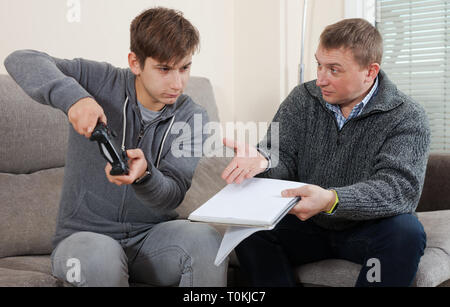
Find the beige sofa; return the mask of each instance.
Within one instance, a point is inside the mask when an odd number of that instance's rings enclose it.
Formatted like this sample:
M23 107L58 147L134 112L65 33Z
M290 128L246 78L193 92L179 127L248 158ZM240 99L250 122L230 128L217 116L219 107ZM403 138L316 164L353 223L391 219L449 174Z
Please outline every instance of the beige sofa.
M34 102L6 75L0 75L0 234L0 286L65 286L64 282L54 278L51 274L50 254L52 250L51 239L54 232L63 174L68 131L67 119L62 112ZM450 285L450 155L431 155L423 196L419 208L419 216L428 235L428 245L420 264L414 286L427 286ZM185 218L193 210L212 196L226 184L219 176L230 158L202 158L196 171L191 188L179 209L180 217ZM299 282L307 285L320 286L353 286L361 266L342 260L327 260L298 267ZM205 106L212 120L219 121L218 114L211 85L207 79L192 77L186 92L198 103ZM233 252L230 259L229 274L229 285L235 286L246 285L239 272L237 260Z

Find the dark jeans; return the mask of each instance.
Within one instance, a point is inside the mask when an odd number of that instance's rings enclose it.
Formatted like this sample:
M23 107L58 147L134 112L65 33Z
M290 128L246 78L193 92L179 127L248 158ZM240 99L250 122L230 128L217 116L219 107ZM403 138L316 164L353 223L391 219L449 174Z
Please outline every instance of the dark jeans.
M299 265L326 259L344 259L363 265L355 286L410 286L414 280L420 259L424 252L426 244L426 235L422 225L416 217L410 213L398 216L375 220L367 221L361 225L348 230L340 231L327 230L316 225L311 220L303 222L293 215L288 215L278 224L274 230L257 232L245 240L235 249L243 272L247 275L251 285L264 287L281 286L294 286L298 284L294 272L294 268ZM372 260L379 260L378 264Z

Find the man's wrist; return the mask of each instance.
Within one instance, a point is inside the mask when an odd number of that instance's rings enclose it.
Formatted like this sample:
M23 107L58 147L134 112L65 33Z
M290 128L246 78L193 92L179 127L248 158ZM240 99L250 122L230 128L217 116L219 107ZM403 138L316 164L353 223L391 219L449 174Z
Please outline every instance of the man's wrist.
M267 161L267 165L262 166L263 167L265 166L265 170L262 172L264 173L268 171L271 167L272 166L271 163L270 155L266 152L262 150L259 148L257 148L257 150L262 157Z
M334 190L330 190L328 191L332 193L331 199L326 208L324 212L327 214L333 214L335 211L339 203L339 199L336 191Z

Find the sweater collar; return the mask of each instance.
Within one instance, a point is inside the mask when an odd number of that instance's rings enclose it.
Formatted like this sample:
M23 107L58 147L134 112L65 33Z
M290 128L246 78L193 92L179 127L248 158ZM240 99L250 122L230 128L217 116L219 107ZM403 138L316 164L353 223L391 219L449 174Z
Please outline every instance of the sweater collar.
M401 105L404 101L397 99L397 90L398 92L396 85L390 81L386 74L382 69L378 75L379 82L377 95L373 97L371 103L367 105L364 109L361 114L362 115L377 111L386 112L396 108ZM326 102L323 98L320 88L316 84L316 80L305 83L304 85L309 94L314 97L326 108Z

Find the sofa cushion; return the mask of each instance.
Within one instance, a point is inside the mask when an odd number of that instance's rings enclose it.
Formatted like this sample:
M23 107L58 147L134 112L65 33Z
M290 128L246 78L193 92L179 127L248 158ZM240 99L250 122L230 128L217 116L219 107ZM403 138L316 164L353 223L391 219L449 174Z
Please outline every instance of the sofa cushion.
M38 272L15 270L0 268L0 286L5 287L59 287L63 286L63 283L52 276L44 273Z
M423 225L427 236L427 247L423 257L421 258L418 270L413 286L420 287L434 287L439 285L450 279L450 235L450 225L448 222L450 219L450 210L445 211L439 211L418 213L419 219ZM361 266L357 264L344 260L330 259L300 266L297 271L300 282L308 284L329 286L336 287L353 287L358 277Z
M425 251L425 255L422 257L416 277L415 285L421 287L435 287L450 279L450 210L443 211L435 211L418 213L419 218L423 225L427 236L427 247Z
M26 256L12 257L0 258L0 268L6 269L35 272L38 272L51 275L52 274L51 261L50 255L42 255L38 256Z
M40 170L64 166L67 143L68 131L67 119L63 112L35 102L7 75L0 75L0 112L2 119L0 122L0 161L0 172L20 174L21 173L31 173Z
M215 100L214 94L212 86L210 82L207 78L199 77L191 77L189 81L185 90L185 93L193 99L193 101L205 108L209 116L210 121L220 122L218 110Z
M3 195L0 205L0 258L10 256L47 254L51 253L52 249L51 242L56 226L56 219L61 191L63 178L63 168L46 170L27 175L17 175L0 173L0 195Z
M180 219L186 219L192 211L193 211L208 200L228 184L221 178L221 175L226 166L231 162L231 158L219 157L204 157L201 158L194 174L191 186L186 195L182 203L177 210Z
M51 273L51 263L50 256L46 256L35 256L13 257L4 258L0 259L0 287L60 287L65 284L53 277Z

